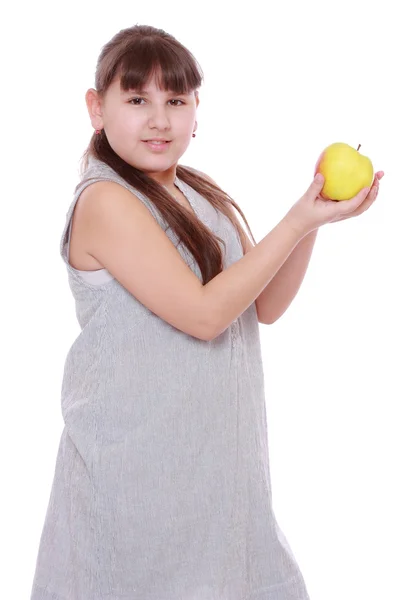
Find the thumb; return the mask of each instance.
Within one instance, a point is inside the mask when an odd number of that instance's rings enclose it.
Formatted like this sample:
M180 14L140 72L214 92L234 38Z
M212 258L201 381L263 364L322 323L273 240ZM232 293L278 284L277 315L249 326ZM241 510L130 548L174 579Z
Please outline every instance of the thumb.
M316 198L319 193L322 189L325 181L324 177L321 173L317 173L315 176L313 181L309 187L306 193L308 195L313 198Z

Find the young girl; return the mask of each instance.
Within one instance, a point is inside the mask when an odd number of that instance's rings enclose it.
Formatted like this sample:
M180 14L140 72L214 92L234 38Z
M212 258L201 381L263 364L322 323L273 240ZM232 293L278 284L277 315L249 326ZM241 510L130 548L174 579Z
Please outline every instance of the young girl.
M39 548L31 600L308 600L305 582L288 543L275 518L272 502L259 324L275 321L273 295L266 304L260 296L302 239L326 223L362 213L376 197L380 174L376 175L374 185L347 202L330 202L319 197L323 182L316 179L275 228L254 246L240 225L233 207L245 218L238 205L206 175L178 162L194 136L202 73L192 54L170 35L154 27L136 26L121 31L102 49L95 77L96 88L87 91L86 100L94 133L85 155L83 174L68 211L60 249L67 270L81 332L67 354L62 385L62 411L64 422L51 494Z

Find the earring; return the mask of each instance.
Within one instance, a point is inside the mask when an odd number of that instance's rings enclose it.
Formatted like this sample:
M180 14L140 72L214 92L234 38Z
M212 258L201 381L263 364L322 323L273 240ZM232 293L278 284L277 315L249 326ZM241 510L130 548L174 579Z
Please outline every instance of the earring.
M95 132L97 135L101 133L101 130L95 130Z
M197 136L196 135L194 132L192 135L193 138Z

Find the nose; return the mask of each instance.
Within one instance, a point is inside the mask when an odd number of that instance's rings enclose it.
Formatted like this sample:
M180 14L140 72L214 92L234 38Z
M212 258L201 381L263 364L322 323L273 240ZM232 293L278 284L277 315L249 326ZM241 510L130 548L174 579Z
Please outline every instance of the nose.
M149 122L149 128L156 128L160 130L164 130L169 128L170 126L169 120L165 106L160 106L155 105L150 109Z

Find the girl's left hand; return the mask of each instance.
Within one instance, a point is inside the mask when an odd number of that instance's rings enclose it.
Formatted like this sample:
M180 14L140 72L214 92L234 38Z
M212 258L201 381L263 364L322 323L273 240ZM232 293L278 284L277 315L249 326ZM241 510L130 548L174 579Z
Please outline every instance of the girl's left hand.
M373 203L376 199L378 195L379 189L379 181L384 175L384 171L378 171L375 175L374 180L372 184L369 192L365 199L358 208L351 213L345 215L341 215L336 218L330 222L335 222L347 219L353 217L357 216L365 212Z

